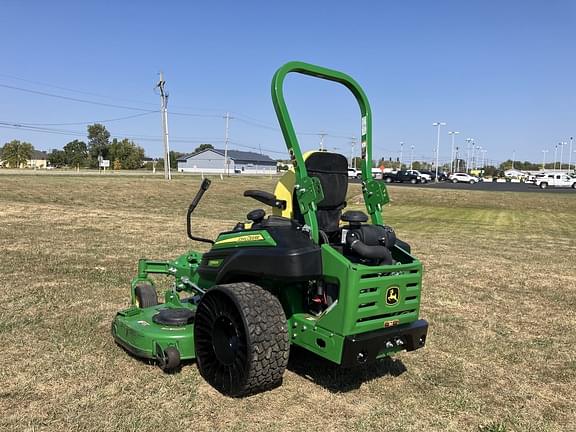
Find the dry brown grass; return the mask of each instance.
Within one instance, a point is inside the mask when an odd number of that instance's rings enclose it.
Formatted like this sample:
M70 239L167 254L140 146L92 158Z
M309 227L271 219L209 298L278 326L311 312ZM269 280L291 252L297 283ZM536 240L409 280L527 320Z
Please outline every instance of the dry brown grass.
M214 430L493 431L576 431L574 391L576 384L576 284L575 197L569 194L463 192L413 188L391 188L393 203L385 209L385 218L412 247L426 267L422 314L431 324L427 348L413 353L404 353L363 370L343 371L302 352L294 352L282 387L244 399L227 399L212 389L200 377L193 362L176 375L165 375L156 367L130 357L115 345L108 331L115 312L128 303L128 285L139 257L171 258L192 246L186 239L183 215L199 181L191 177L180 178L168 185L158 179L143 177L0 176L0 247L2 251L2 278L0 284L0 344L3 348L0 375L0 430L78 430L103 431ZM274 179L216 180L198 210L196 221L199 231L211 236L230 226L258 204L240 196L242 190L255 187L271 190ZM358 186L353 186L348 202L357 203Z

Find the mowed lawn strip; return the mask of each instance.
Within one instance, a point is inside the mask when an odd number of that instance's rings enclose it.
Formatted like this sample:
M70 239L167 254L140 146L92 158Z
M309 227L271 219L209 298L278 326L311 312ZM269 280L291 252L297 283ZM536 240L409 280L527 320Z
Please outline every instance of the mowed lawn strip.
M504 193L389 187L392 201L384 210L384 220L395 228L399 237L409 242L425 267L421 315L431 323L426 349L402 354L363 369L342 370L295 349L281 388L244 399L225 398L202 381L193 362L176 375L165 375L157 367L131 357L115 345L108 330L115 312L128 304L130 281L140 257L169 259L193 247L204 251L207 246L186 240L184 215L201 179L189 176L176 178L171 184L149 176L4 176L0 176L0 242L3 276L0 282L0 343L3 348L0 376L0 430L78 430L103 431L212 430L489 431L576 431L576 349L576 223L576 194ZM194 218L195 231L210 238L245 218L247 211L264 205L242 196L244 189L274 190L275 178L214 178ZM360 208L359 185L351 185L348 200L350 208Z

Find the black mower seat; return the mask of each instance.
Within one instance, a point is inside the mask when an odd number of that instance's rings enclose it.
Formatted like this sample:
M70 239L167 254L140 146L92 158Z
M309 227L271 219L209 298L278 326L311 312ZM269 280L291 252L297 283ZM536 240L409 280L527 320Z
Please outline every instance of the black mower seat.
M317 204L317 217L319 229L326 233L330 239L338 240L340 231L339 224L342 211L346 206L346 198L348 186L348 161L343 155L329 152L315 152L308 157L305 161L305 165L309 176L319 178L324 194L324 199ZM295 219L304 224L304 219L296 203L294 209ZM293 202L297 203L296 193L294 194Z
M180 326L188 324L193 323L195 314L192 310L185 308L171 308L167 309L163 309L158 313L153 316L153 321L158 324L164 325L175 326Z

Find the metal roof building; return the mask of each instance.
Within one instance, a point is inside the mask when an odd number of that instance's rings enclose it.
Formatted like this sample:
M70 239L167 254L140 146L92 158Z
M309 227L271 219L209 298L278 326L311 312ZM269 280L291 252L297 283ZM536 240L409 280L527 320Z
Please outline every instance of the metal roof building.
M266 155L250 152L234 150L228 150L228 172L231 174L270 174L276 172L277 162ZM182 157L177 160L177 171L182 172L211 173L226 173L224 159L225 151L221 149L208 149Z

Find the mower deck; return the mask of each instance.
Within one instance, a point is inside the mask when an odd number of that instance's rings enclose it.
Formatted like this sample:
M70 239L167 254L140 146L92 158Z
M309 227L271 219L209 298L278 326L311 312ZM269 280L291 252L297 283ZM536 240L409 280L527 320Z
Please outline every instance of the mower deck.
M174 325L159 324L153 320L161 311L169 309L176 310L181 308L175 308L165 304L161 304L156 306L145 308L131 307L118 312L112 324L112 333L116 342L132 354L140 358L155 359L170 346L177 349L182 360L187 360L195 358L194 339L193 334L194 324ZM183 303L181 307L195 312L196 306L191 303Z

